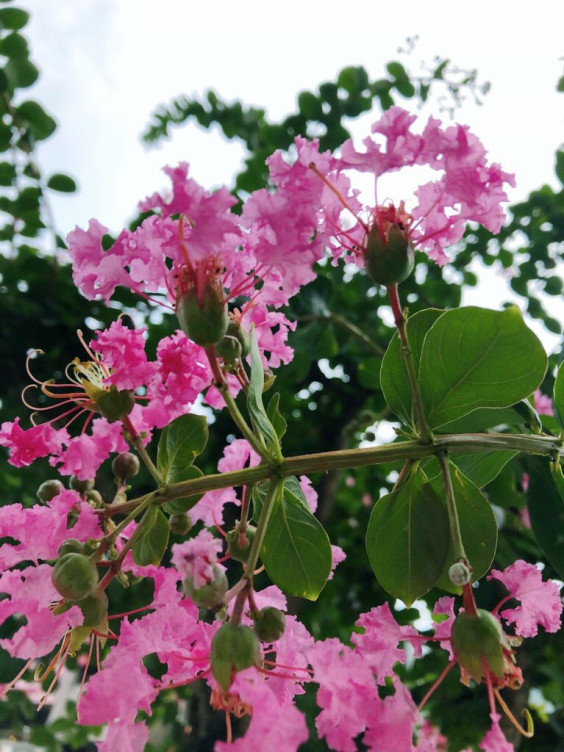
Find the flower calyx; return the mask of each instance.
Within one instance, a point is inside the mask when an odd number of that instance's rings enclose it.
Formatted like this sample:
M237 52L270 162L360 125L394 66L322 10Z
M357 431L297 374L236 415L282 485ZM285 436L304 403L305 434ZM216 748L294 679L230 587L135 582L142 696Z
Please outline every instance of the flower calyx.
M410 215L406 213L402 202L398 210L393 205L376 208L374 221L368 230L363 253L366 271L373 280L379 284L388 286L402 282L407 278L413 269L414 263L414 251L409 232Z
M211 672L221 688L225 691L229 689L234 673L260 664L261 657L259 639L252 628L240 624L234 625L231 621L220 627L213 637L210 654Z

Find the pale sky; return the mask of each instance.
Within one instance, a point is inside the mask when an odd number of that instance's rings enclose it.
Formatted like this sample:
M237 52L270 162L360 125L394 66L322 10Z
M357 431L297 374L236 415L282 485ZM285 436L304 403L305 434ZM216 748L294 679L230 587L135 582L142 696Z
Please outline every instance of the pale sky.
M287 0L283 3L254 0L158 0L21 0L33 17L25 32L30 37L33 57L42 73L39 83L25 95L38 99L57 118L59 130L38 152L43 171L67 171L79 181L79 195L52 200L58 228L63 234L95 217L116 232L134 215L137 201L167 184L159 168L185 160L191 163L191 174L208 189L230 182L241 161L241 148L193 125L179 129L160 149L146 149L139 137L156 105L182 93L200 95L209 87L225 98L265 107L272 118L280 118L294 110L297 92L333 78L346 65L364 65L373 79L384 75L386 62L398 58L397 51L409 36L420 36L409 64L414 67L439 55L466 69L478 68L479 80L492 82L482 108L470 101L455 115L457 122L468 123L488 148L490 159L517 175L517 186L509 198L517 200L545 182L558 186L553 170L555 149L564 141L564 95L556 92L557 79L564 73L564 1L546 0L536 5L520 0L477 0L473 2L404 0L398 3L362 0L337 3L333 0ZM436 102L431 102L422 113L438 115Z

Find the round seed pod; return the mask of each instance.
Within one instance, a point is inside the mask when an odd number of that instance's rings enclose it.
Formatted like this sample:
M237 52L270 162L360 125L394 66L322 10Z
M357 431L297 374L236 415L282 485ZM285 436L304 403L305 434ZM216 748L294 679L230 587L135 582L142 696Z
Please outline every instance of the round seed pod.
M72 601L79 601L91 594L98 582L98 575L96 566L89 558L80 553L67 553L60 558L55 565L52 572L52 580L53 584L62 597Z
M47 503L56 496L65 488L61 481L55 479L45 481L40 485L37 491L37 496L41 502Z
M286 617L282 611L274 607L267 607L251 615L253 617L254 629L260 641L271 643L278 640L284 634Z
M76 491L82 495L89 491L93 490L95 485L95 481L93 479L81 480L73 474L70 478L69 485L71 489Z
M130 452L124 452L115 457L112 463L112 470L116 478L123 481L138 474L140 467L140 463L138 457L134 454Z
M230 621L220 627L215 634L211 644L210 661L213 675L220 686L224 691L228 690L231 683L233 673L259 664L261 657L258 637L250 627L241 625L234 626Z
M246 544L241 544L240 535L237 528L227 533L228 551L230 555L235 561L246 562L248 557L254 536L256 532L256 527L247 524L245 532L247 541Z

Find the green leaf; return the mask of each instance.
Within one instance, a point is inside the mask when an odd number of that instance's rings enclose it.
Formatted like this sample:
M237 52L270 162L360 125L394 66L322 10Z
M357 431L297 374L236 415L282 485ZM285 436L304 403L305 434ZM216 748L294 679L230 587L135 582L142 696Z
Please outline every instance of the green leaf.
M152 564L159 565L167 547L170 531L167 518L163 512L155 507L150 509L140 524L147 525L143 533L133 546L132 551L132 555L136 564L140 566L146 566Z
M397 490L383 497L376 502L369 521L366 537L367 553L373 570L380 585L393 596L401 599L408 607L419 597L431 589L442 571L449 547L449 525L444 505L429 483L425 483L422 472L412 472L407 481Z
M495 479L508 462L519 453L517 451L496 451L480 452L454 456L453 461L463 474L467 478L479 488L487 485Z
M29 129L36 140L43 140L50 136L56 129L56 121L49 115L45 111L40 104L32 100L28 100L19 105L16 110L18 118ZM74 183L70 177L54 175L50 180L61 177L70 180Z
M497 543L497 524L489 501L471 481L451 462L450 467L456 507L458 515L461 535L466 554L472 567L472 581L478 580L488 572L495 554ZM437 587L452 593L460 593L461 589L453 585L448 578L448 570L455 560L452 544L449 539L448 551L443 570L435 583ZM434 479L432 483L433 488L441 498L446 512L446 502L442 476Z
M27 23L29 19L29 13L19 8L6 8L0 10L0 28L5 28L13 30L17 30L23 28Z
M393 61L388 63L386 67L388 72L394 79L398 79L403 80L408 79L408 75L403 65L397 61Z
M382 359L375 357L367 357L360 362L357 369L357 377L360 384L367 389L380 391L380 374Z
M556 157L555 172L561 184L564 185L564 150L556 151Z
M198 494L172 500L163 504L163 509L169 514L180 514L189 511L202 498L203 493ZM203 474L200 469L193 465L191 465L176 474L174 483L202 477Z
M247 406L255 428L263 438L267 448L280 454L280 445L278 439L277 433L265 410L262 397L264 386L264 371L255 333L254 326L251 330L251 368L250 383L247 398Z
M279 393L275 393L270 400L267 409L267 415L273 426L279 439L283 437L287 429L287 423L279 409L280 395Z
M262 561L271 580L286 593L316 601L327 580L331 570L332 556L330 541L324 529L303 501L285 484L281 488L273 507L266 531L261 556Z
M58 172L50 177L47 182L47 187L54 191L71 193L77 191L77 185L75 181L72 177Z
M25 38L21 35L17 33L12 33L0 40L0 54L13 59L26 59L29 54L28 44Z
M473 307L450 310L440 316L427 334L421 354L419 374L423 405L430 427L440 426L481 407L504 407L512 405L532 393L541 383L547 367L547 357L539 340L525 324L518 309L512 306L500 312Z
M439 434L462 433L469 433L482 432L495 427L524 425L523 417L512 407L508 408L478 408L471 413L455 420L442 425L439 429Z
M12 185L15 179L16 175L16 171L15 167L12 163L4 161L0 163L0 186L8 186Z
M392 338L383 358L380 374L381 389L390 408L407 424L415 427L415 417L413 413L411 394L408 377L401 354L401 347L397 331ZM425 337L432 326L444 312L439 309L425 309L408 318L406 327L416 374L419 369L419 363Z
M560 470L552 474L547 460L530 457L528 461L529 475L529 483L527 491L527 500L532 530L539 546L549 562L555 570L560 578L564 578L564 479Z
M564 426L564 362L560 364L555 381L553 395L553 399L555 411L555 416L558 419L560 426Z
M39 72L36 66L28 60L19 60L9 59L4 69L7 79L11 88L26 88L32 85L38 79Z
M157 467L164 483L174 483L185 479L186 468L192 464L194 460L205 448L208 438L208 427L205 417L193 414L188 414L179 417L163 430L159 441L157 453Z

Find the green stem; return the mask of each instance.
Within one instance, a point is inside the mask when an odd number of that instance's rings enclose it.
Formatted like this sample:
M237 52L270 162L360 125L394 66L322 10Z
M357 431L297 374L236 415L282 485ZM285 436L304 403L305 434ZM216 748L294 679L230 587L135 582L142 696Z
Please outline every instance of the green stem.
M454 491L451 478L448 457L446 452L442 451L437 454L437 458L439 462L441 469L445 491L447 510L449 520L450 532L455 561L460 561L469 564L465 551L462 539L458 514L456 506Z
M409 343L406 324L406 319L400 303L397 284L394 284L387 287L388 295L401 345L400 351L406 369L413 401L416 413L418 427L422 442L426 444L432 442L433 435L424 412L418 380L415 371L412 354Z
M162 483L162 479L158 470L144 447L142 439L137 433L128 416L123 416L121 421L125 429L130 436L131 442L141 458L159 487Z
M252 542L243 577L251 583L252 583L254 572L262 547L269 519L276 500L279 488L282 482L281 477L272 477L262 507L259 518L255 535Z
M148 507L154 499L156 492L154 492L134 501L137 503L133 507L129 506L131 502L121 505L114 510L115 514L131 510L127 516L116 526L116 528L102 538L97 548L90 557L95 562L100 560L105 552L107 551L116 539L118 535ZM128 504L128 510L123 508Z
M415 460L434 455L443 449L453 455L487 451L514 451L549 456L564 456L561 441L555 437L491 433L435 436L432 445L412 440L394 443L383 446L360 449L347 449L285 458L275 470L265 464L230 472L210 475L165 486L159 490L159 505L172 500L223 488L255 484L273 477L282 477L366 466L395 461ZM119 505L115 509L108 507L100 514L106 518L136 510L145 497L141 497Z

